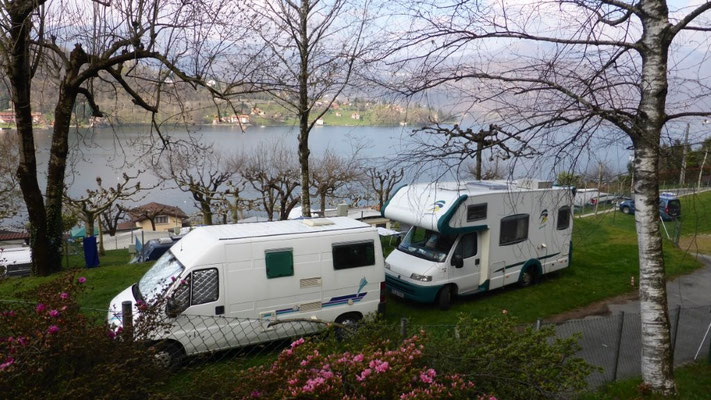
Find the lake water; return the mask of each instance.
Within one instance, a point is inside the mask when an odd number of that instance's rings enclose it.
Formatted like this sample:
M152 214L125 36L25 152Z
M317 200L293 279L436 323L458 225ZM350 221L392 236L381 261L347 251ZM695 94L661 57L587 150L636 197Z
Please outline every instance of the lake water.
M77 196L96 186L96 177L101 177L105 186L116 183L123 173L135 174L141 166L141 157L151 134L148 126L127 126L115 129L107 128L73 130L71 134L71 145L67 183L71 195ZM350 155L356 146L363 147L360 153L370 163L383 163L413 146L416 141L411 135L412 127L361 127L317 126L312 130L309 143L313 156L317 156L329 149L338 154ZM296 152L298 129L290 126L267 127L250 126L244 133L238 127L220 126L204 126L196 128L180 128L164 129L163 134L176 139L184 139L191 135L205 144L213 144L224 155L242 152L249 154L264 144L271 145L282 143ZM514 177L527 176L550 180L555 178L555 173L565 169L572 158L578 157L578 166L588 162L597 169L598 161L603 161L607 167L613 170L623 170L631 153L624 147L630 145L623 139L599 147L587 146L582 155L575 151L571 151L567 159L560 160L548 154L534 159L517 162L513 172ZM161 184L159 189L144 192L144 197L136 200L139 204L153 201L178 206L188 213L196 210L190 195L181 191L169 182L160 182L147 171L140 176L143 186ZM41 188L45 185L46 168L51 140L51 130L35 130L35 137L38 154ZM413 168L406 171L408 181L428 181L440 176L440 169ZM413 158L412 163L417 165L417 160Z

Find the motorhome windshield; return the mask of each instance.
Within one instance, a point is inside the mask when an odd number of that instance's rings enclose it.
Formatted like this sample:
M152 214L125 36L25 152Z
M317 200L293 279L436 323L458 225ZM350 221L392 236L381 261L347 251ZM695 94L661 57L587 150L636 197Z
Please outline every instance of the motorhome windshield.
M444 262L457 236L446 235L419 227L412 227L398 247L400 251L431 261Z
M155 299L171 282L172 277L178 277L185 267L175 258L175 256L169 251L162 255L148 271L144 275L138 283L138 289L141 299L145 301L150 301Z

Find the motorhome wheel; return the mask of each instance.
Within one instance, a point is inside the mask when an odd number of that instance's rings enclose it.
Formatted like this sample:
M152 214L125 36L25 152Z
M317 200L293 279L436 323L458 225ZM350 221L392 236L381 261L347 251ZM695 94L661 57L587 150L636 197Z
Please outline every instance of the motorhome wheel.
M528 268L523 274L520 279L519 283L520 287L527 287L532 285L536 283L537 279L537 275L534 268Z
M447 310L450 308L452 299L452 290L450 285L446 285L439 291L437 301L438 305L441 310Z
M154 355L154 362L161 367L171 371L178 369L182 363L185 356L182 346L174 342L158 344L156 348L156 352Z
M626 214L630 214L631 212L630 213L630 208L626 206L624 208L623 206L621 210L622 212L622 213Z
M336 335L339 339L343 339L355 334L359 322L362 318L361 314L355 313L349 313L340 316L334 321L342 326L336 326Z

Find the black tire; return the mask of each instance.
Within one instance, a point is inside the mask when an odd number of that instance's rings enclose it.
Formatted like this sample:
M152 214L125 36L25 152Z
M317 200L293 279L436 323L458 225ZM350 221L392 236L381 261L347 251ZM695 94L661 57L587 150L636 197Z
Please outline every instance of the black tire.
M447 310L450 308L452 300L452 289L451 285L447 285L442 287L439 292L437 296L437 303L441 311L442 310Z
M538 282L538 275L535 270L534 268L528 268L523 274L519 280L519 286L522 287L529 287L533 285Z
M631 212L630 208L625 206L621 208L621 212L624 214L631 214Z
M185 356L184 348L178 343L174 342L168 342L166 343L160 343L155 346L154 361L157 365L170 371L175 371L181 366Z
M348 313L340 316L335 320L336 324L342 325L340 326L336 326L335 332L337 339L344 339L349 337L355 334L357 330L359 323L362 318L361 314L355 313Z

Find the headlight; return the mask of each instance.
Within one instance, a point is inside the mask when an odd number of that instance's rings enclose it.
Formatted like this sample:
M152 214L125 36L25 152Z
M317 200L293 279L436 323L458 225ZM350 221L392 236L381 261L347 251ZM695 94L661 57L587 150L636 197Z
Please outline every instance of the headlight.
M413 273L410 277L411 279L426 282L428 282L432 281L432 276L426 276Z
M384 265L385 269L391 270L389 269L391 269L391 265L387 262L385 262Z

